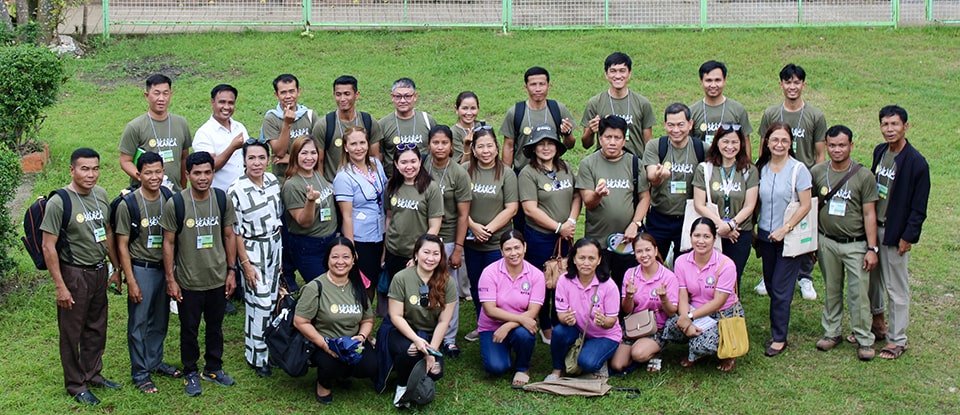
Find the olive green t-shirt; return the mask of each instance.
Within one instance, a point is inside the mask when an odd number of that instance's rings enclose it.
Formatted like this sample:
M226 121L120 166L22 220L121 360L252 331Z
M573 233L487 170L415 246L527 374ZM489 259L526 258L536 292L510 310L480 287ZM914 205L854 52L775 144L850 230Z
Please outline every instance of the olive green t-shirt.
M157 199L151 201L143 197L138 189L134 195L139 209L140 217L133 219L140 223L139 232L136 239L131 239L128 243L130 258L150 262L158 263L162 261L162 246L163 230L160 224L160 220L164 204L162 193L158 195ZM125 200L121 200L117 207L116 218L116 227L114 231L116 235L131 235L131 218L129 209Z
M555 132L560 135L560 126L555 124L553 117L547 106L540 110L533 110L527 106L524 112L524 116L520 123L521 127L521 131L514 131L515 127L515 115L516 105L509 107L499 131L502 138L513 138L516 149L503 149L504 152L513 151L514 155L513 165L510 167L516 170L522 169L529 161L522 151L524 145L528 143L533 129L538 125L545 124L553 127ZM573 120L573 116L564 104L558 102L557 105L560 111L560 118Z
M386 249L393 254L400 257L413 258L413 247L417 239L429 230L429 219L442 217L444 213L443 197L438 186L435 181L431 182L423 193L418 192L416 186L404 184L395 192L387 195L388 204L387 208L391 213L390 221L386 234Z
M846 238L854 238L866 236L863 216L863 205L867 203L876 202L878 198L877 186L873 175L868 168L860 168L833 196L830 200L825 200L823 208L818 211L818 226L820 232L831 237ZM816 165L810 171L813 182L813 191L821 199L838 185L842 178L847 174L849 170L835 171L830 166L830 160ZM851 167L856 162L851 159Z
M327 181L332 183L338 171L342 156L342 147L346 144L343 138L343 132L350 127L355 126L366 127L363 123L362 116L358 110L353 121L347 122L339 119L336 112L334 117L335 123L332 137L325 137L327 129L326 120L325 116L318 117L315 129L317 141L324 147L324 169L323 173L324 177ZM379 123L371 117L371 122L370 131L367 131L368 145L382 142L382 135Z
M288 144L287 149L289 154L290 147L293 141L298 137L304 135L312 134L317 137L317 124L319 118L313 110L308 110L305 114L291 124ZM264 117L261 128L264 139L273 140L277 139L283 124L283 119L269 111ZM273 172L276 177L282 181L284 180L287 163L278 163L273 165ZM295 158L295 155L290 156Z
M519 198L521 203L525 201L537 201L538 207L552 219L561 223L566 222L569 217L575 191L575 177L568 165L568 171L557 169L554 178L550 178L546 172L537 169L528 164L519 174L518 179ZM557 229L548 229L541 226L529 218L526 223L535 230L542 233L553 234Z
M450 126L453 134L452 140L453 148L453 152L451 159L459 164L463 157L465 145L464 144L465 137L468 135L469 131L462 128L456 125Z
M235 209L231 200L225 195L225 217L221 217L215 193L211 188L205 200L194 200L189 187L180 192L184 201L184 221L181 233L176 237L175 279L182 289L193 291L203 291L224 286L228 266L223 239L223 227L231 227L237 223ZM165 203L160 223L164 230L176 233L178 227L173 198L169 198Z
M402 302L404 306L403 317L413 329L431 332L436 328L440 315L446 305L458 300L456 289L456 283L449 276L445 289L445 303L431 309L420 306L420 286L425 285L420 278L414 265L399 272L394 276L389 289L388 298Z
M338 227L338 222L336 211L335 193L332 185L328 182L318 173L314 172L313 177L309 178L296 174L284 182L281 192L281 198L285 209L286 223L290 232L297 235L316 237L326 237L334 234ZM290 210L304 208L306 204L306 185L311 185L313 189L320 192L320 196L315 203L315 217L313 223L307 228L302 227L290 214Z
M745 172L734 167L727 169L711 165L712 169L709 188L706 186L704 164L699 164L692 183L694 187L699 188L710 194L711 202L717 205L719 217L726 219L732 218L738 214L743 207L748 189L759 186L759 175L755 165L749 164ZM753 214L751 213L744 222L739 223L739 230L749 231L753 229ZM726 209L729 199L729 211Z
M796 154L795 158L803 162L808 169L815 165L817 157L815 143L824 142L827 126L825 115L820 109L806 103L801 111L791 112L784 109L782 103L767 108L764 112L761 120L760 129L761 134L764 134L771 124L776 121L787 122L792 128L793 142L792 147Z
M470 216L474 222L481 224L489 224L498 214L504 210L505 204L519 201L517 181L517 176L508 166L504 165L499 180L495 176L495 168L483 169L478 167L474 175L471 179L473 196L471 201ZM471 239L466 241L466 247L477 251L487 252L499 249L499 242L501 235L512 229L512 221L508 221L506 225L493 233L484 244ZM469 173L469 162L463 165Z
M107 242L106 235L107 219L109 215L109 204L105 189L96 185L89 194L81 195L64 187L70 198L71 210L68 224L62 223L64 210L63 202L59 196L55 195L47 201L45 213L40 229L44 232L59 236L62 227L66 226L67 252L58 252L60 261L83 266L91 266L100 263L107 255Z
M472 201L471 182L465 169L453 159L449 160L446 167L440 169L433 167L431 159L429 156L424 162L424 166L431 175L435 183L437 183L442 194L443 202L443 216L441 228L438 236L445 242L454 242L459 214L457 206L459 203Z
M388 177L392 176L394 169L394 153L397 145L403 143L415 143L422 156L429 154L429 147L428 134L430 129L437 124L433 117L429 114L415 109L412 118L404 120L398 119L394 111L378 121L382 137L380 151L383 156L385 171Z
M354 294L353 282L349 281L342 288L332 283L327 277L327 273L323 273L312 282L304 285L300 290L301 293L296 308L296 315L311 320L312 324L321 335L327 338L334 338L347 336L352 337L359 333L361 320L372 320L374 316L373 309L365 295L363 299L367 304L359 303ZM317 284L323 284L319 294Z
M900 152L885 151L876 170L876 183L879 197L876 206L877 220L880 222L886 222L887 218L886 212L896 175L897 168L895 159Z
M182 153L192 146L193 136L186 121L183 117L169 113L167 119L160 121L153 120L148 114L144 114L129 122L123 132L119 147L120 153L132 156L136 159L138 152L156 152L162 157L165 173L163 184L175 191L181 190L180 184L181 174ZM130 185L139 185L138 181L131 178Z
M664 167L668 167L667 162L672 176L663 180L659 186L651 188L651 205L659 214L676 216L684 214L686 200L692 198L692 183L698 162L692 139L688 137L686 145L682 148L676 148L669 142L667 146L667 152L663 161ZM646 146L643 158L643 166L660 164L659 153L659 140L668 138L657 138L649 141ZM641 174L646 174L645 168Z
M722 123L733 123L741 125L741 130L745 136L749 136L752 132L752 128L750 123L748 114L743 105L738 102L727 97L722 105L714 106L706 105L702 99L689 105L693 126L690 135L699 138L704 141L705 149L710 147L714 134Z
M616 115L622 118L627 122L628 128L624 149L641 158L644 150L643 130L652 127L656 122L656 118L649 100L633 90L629 90L627 97L619 99L612 98L608 90L596 95L588 100L580 125L585 128L589 126L591 120L599 115L601 119L611 115Z
M607 248L607 238L610 234L623 232L632 221L636 209L633 203L634 194L649 190L649 183L645 174L642 161L638 160L637 189L634 188L633 169L633 156L629 153L625 153L618 161L612 162L606 159L601 152L594 152L585 157L580 164L575 186L578 189L594 190L601 179L606 181L606 186L610 190L610 194L602 198L600 204L594 209L586 211L584 236L593 238L598 240L603 248Z

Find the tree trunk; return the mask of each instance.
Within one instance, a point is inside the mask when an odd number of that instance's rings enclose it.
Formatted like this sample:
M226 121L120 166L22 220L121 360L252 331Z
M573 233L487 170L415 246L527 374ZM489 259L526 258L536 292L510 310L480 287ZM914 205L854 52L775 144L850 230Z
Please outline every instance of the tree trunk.
M88 28L89 0L83 2L82 17L82 21L80 41L82 43L86 43L87 39Z
M29 22L30 18L30 13L28 4L28 0L16 0L16 9L17 11L16 16L17 26L25 25Z
M51 0L39 0L36 16L37 22L41 30L41 34L43 39L43 44L48 44L53 37L56 31L56 23L52 21L52 5Z
M0 31L13 31L13 27L10 14L7 6L4 0L0 0L0 19L2 19L2 22L0 22Z

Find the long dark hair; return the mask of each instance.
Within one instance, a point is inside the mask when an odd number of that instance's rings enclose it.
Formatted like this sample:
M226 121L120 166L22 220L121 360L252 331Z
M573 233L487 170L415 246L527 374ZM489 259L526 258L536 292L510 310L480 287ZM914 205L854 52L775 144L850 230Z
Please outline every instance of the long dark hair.
M474 128L474 137L471 143L471 152L469 160L470 164L468 169L469 177L475 181L477 172L479 168L479 162L476 153L475 148L479 138L488 136L491 137L497 149L497 153L494 160L494 176L495 180L500 180L501 175L503 174L504 166L500 154L500 147L495 134L492 129L480 128L481 129Z
M417 239L414 248L414 262L417 263L416 256L424 244L430 242L438 244L440 253L440 260L428 281L429 292L428 296L430 305L426 308L429 310L441 308L445 305L447 283L450 278L447 266L447 260L443 242L438 236L430 234L424 234Z
M632 246L636 252L637 247L637 243L641 241L646 241L652 244L655 249L657 249L656 261L663 265L663 260L662 255L659 251L656 239L653 235L644 231L640 231L637 237L633 240Z
M307 143L312 143L318 152L321 148L313 135L307 134L295 138L291 144L289 153L290 159L288 166L285 172L285 181L297 174L300 167L299 165L298 154ZM318 172L319 170L319 163L316 163L313 168L313 171Z
M432 178L428 172L424 168L422 155L417 147L414 146L403 150L394 149L394 173L389 179L387 185L387 194L391 195L397 192L404 182L404 178L397 169L397 164L402 153L409 152L413 152L421 162L420 168L414 180L414 185L419 193L424 193L431 182Z
M365 310L370 307L370 301L366 294L365 288L363 283L358 264L358 255L354 243L350 240L342 236L337 236L328 244L324 259L324 265L329 268L329 263L332 249L337 246L345 246L349 249L354 260L354 263L348 274L348 280L352 283L354 298L356 302L362 304L362 309Z
M740 145L739 151L735 156L735 169L742 172L747 170L750 164L750 161L746 151L750 143L746 139L740 126L736 125L721 124L721 126L716 130L713 141L709 148L705 157L706 161L716 166L722 166L723 161L723 157L719 149L719 142L721 138L733 132L738 137ZM728 129L723 127L728 125Z
M569 172L568 167L566 162L561 158L559 149L562 144L556 140L545 138L544 137L543 141L548 141L548 140L554 144L557 150L554 155L553 160L554 168L559 171ZM535 153L532 158L529 158L529 165L533 166L537 171L544 171L538 158ZM539 146L539 143L535 144Z
M787 123L779 121L775 121L770 126L765 133L761 143L760 154L756 164L758 170L762 171L762 168L769 162L772 155L769 149L769 138L774 131L781 130L785 130L790 138L791 142L788 146L788 154L791 158L796 156L791 143L795 140L792 133L792 127Z
M602 256L603 250L599 242L596 239L585 237L576 241L569 254L568 259L566 278L570 279L574 279L579 277L577 268L574 259L578 250L589 245L595 246L598 252L598 258L600 261L595 271L597 279L602 283L608 280L611 276L606 262L602 260Z

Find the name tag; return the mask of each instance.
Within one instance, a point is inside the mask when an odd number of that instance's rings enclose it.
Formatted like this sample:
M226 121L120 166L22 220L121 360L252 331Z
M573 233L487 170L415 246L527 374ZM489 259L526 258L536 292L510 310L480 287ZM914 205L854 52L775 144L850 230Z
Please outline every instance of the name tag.
M149 249L157 249L162 248L162 239L163 241L162 235L147 235L146 248Z
M213 247L213 235L197 235L197 249L209 249Z
M829 202L828 213L829 215L838 216L845 216L846 202L845 200L839 200L833 199Z
M705 133L704 138L704 143L706 148L709 148L713 141L715 134L712 132L708 133Z
M320 213L320 220L321 222L325 222L330 220L332 216L332 212L330 208L321 208Z
M106 240L106 235L105 228L103 227L98 227L93 230L96 242L102 242Z
M670 181L670 194L687 194L687 185L686 181Z
M879 196L882 199L887 199L889 190L887 186L877 183L877 188Z
M795 138L792 142L792 148L794 152L795 154L797 150L798 141Z
M159 153L165 163L174 161L174 154L172 149L163 149L165 150L160 150Z

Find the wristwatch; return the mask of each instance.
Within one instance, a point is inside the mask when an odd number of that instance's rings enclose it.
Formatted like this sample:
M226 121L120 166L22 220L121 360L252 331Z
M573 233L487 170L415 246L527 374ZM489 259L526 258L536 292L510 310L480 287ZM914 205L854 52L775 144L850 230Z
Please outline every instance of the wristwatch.
M228 271L232 271L237 272L238 270L239 269L235 266L228 266Z
M692 320L694 318L693 315L692 311L688 311L687 316L688 318Z
M868 246L867 249L874 252L878 254L879 252L879 247L877 246Z

